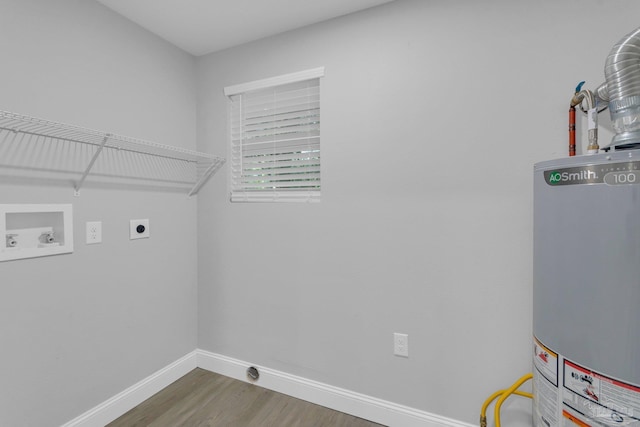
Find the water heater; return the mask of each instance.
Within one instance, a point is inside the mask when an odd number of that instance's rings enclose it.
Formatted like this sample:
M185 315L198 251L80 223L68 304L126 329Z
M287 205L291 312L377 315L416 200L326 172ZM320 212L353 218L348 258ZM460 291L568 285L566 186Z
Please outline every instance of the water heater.
M640 426L640 150L629 150L541 162L534 166L534 282L533 295L534 425L538 427L565 426Z

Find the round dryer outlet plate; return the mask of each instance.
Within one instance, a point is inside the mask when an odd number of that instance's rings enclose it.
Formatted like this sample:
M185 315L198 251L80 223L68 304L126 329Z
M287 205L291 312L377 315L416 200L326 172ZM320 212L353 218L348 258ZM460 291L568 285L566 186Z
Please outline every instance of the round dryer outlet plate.
M148 238L150 237L150 232L149 219L139 219L137 220L130 220L130 240Z

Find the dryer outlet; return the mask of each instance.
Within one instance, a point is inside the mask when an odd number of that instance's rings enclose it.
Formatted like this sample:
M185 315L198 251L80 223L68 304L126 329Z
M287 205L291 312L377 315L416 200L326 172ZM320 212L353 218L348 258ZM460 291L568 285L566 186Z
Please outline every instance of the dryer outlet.
M130 220L130 240L148 238L150 237L150 230L149 219L138 219L136 220Z

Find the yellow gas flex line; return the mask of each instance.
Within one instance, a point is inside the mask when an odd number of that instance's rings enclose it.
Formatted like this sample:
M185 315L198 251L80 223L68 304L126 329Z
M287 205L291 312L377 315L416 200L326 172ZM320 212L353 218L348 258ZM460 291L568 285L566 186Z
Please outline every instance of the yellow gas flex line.
M534 398L531 393L520 391L518 389L523 383L532 378L532 374L528 373L515 382L509 389L496 391L486 400L482 406L480 417L480 427L487 427L487 423L486 412L488 407L494 400L500 396L495 406L494 413L495 423L495 427L500 427L500 408L503 403L510 395L514 394L530 398Z

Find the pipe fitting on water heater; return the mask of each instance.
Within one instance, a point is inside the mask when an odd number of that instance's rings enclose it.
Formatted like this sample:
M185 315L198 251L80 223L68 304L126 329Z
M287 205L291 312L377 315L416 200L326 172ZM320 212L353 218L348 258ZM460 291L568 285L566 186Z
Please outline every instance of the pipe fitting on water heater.
M598 139L597 102L596 97L590 90L579 90L582 84L582 82L578 87L574 96L571 101L571 108L574 109L584 101L586 101L588 109L586 110L588 123L588 139L589 143L587 149L587 154L597 154L599 150Z

